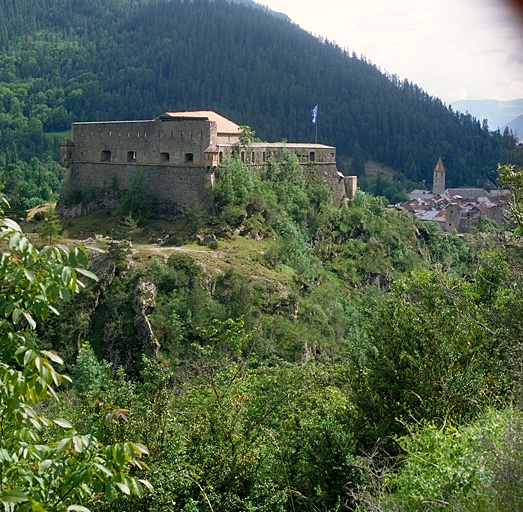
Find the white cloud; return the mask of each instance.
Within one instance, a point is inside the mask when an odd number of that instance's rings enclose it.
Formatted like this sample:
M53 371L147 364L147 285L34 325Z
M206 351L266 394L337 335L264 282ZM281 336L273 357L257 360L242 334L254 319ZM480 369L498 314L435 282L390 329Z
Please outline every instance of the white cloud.
M364 55L383 70L414 82L430 94L439 97L447 103L460 99L473 99L488 98L505 100L523 97L523 26L520 15L504 0L397 0L393 2L388 0L314 0L262 0L272 9L285 13L303 28L316 35L321 35L360 55Z

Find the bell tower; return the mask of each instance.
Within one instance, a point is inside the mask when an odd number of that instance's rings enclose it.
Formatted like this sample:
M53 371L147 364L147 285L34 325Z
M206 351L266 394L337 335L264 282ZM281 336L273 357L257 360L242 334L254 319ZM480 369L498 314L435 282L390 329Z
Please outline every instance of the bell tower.
M442 195L446 189L445 182L445 178L446 170L443 164L441 157L440 157L433 171L433 195Z

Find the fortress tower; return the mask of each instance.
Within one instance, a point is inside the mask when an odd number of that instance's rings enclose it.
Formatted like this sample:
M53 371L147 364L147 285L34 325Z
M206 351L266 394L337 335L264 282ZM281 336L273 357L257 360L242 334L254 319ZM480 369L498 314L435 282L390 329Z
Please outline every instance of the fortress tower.
M441 157L440 157L433 171L433 195L442 195L445 191L446 187L445 182L445 178L446 170L443 164Z

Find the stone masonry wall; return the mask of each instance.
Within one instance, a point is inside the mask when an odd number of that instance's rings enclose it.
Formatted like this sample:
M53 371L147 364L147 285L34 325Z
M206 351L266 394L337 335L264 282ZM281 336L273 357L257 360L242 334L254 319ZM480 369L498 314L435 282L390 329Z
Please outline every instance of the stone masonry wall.
M211 143L212 136L216 134L216 123L205 120L177 120L163 121L157 119L150 121L105 122L95 123L73 123L72 128L72 137L74 144L73 161L93 163L103 162L126 163L130 162L130 155L133 154L133 163L140 164L160 164L187 165L204 166L203 155L205 150ZM187 155L192 155L192 160L187 161Z
M125 194L138 174L143 173L144 179L149 192L158 198L162 204L160 208L168 217L184 208L189 207L196 199L209 209L212 209L212 194L210 190L212 173L204 167L189 166L124 164L108 163L83 163L79 165L74 164L67 170L57 208L58 213L62 219L89 214L98 209L114 209L120 206L123 201Z

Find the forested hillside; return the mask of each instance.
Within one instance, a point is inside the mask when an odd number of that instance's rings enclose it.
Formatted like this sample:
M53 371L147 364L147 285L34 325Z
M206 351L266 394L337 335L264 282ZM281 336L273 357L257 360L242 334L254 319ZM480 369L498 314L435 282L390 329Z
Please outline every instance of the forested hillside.
M314 131L310 121L310 108L319 104L319 141L337 146L341 169L362 175L365 160L371 159L396 169L396 179L430 183L432 168L441 156L447 169L448 186L482 185L499 163L520 161L522 156L514 151L515 139L508 133L488 133L476 119L448 111L439 99L432 98L413 84L382 74L376 66L327 41L320 41L287 20L252 6L221 1L139 0L94 0L87 3L70 0L50 0L0 1L0 160L3 164L3 182L10 182L14 164L36 157L45 160L47 154L56 158L56 143L73 121L151 118L167 110L213 109L241 124L250 125L263 140L313 141ZM33 183L27 173L18 169L21 179L5 185L8 196L19 197L18 181ZM43 191L45 180L39 179L37 198L56 197L56 187ZM351 169L345 157L354 157ZM59 178L59 170L51 169Z

